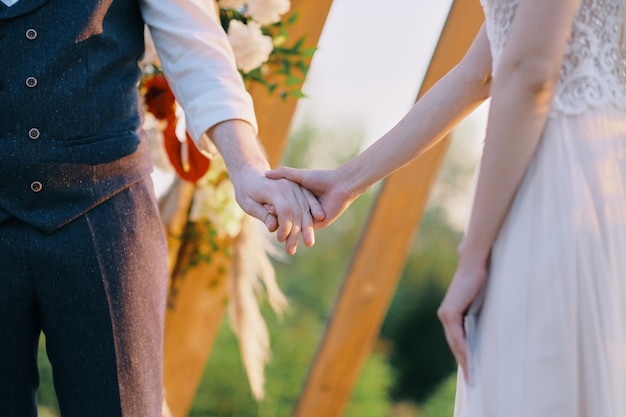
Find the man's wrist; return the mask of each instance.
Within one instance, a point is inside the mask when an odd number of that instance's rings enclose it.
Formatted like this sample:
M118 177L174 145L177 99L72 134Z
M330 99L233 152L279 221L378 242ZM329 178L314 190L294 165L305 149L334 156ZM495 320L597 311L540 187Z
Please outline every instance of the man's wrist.
M215 145L224 159L230 173L233 175L242 170L253 170L263 175L265 171L269 169L269 164L262 152L261 148L253 131L252 126L243 120L235 119L221 122L207 130L207 135Z

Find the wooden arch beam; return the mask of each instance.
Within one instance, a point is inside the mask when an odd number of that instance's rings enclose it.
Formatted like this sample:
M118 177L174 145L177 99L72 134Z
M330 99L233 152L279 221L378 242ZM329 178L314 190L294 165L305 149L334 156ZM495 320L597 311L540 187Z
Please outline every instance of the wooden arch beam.
M371 215L344 281L341 291L294 412L294 417L338 417L343 414L360 371L378 335L379 329L393 295L415 232L423 214L431 188L448 146L448 137L434 148L384 181ZM483 16L478 0L455 0L452 6L420 91L418 98L460 61L477 33L483 21Z
M253 84L248 88L254 100L259 128L259 138L264 147L271 166L275 167L280 161L284 152L293 117L297 103L297 98L289 96L284 100L277 94L268 95L267 89L263 86L258 84ZM292 25L288 26L288 43L291 44L301 38L305 38L303 49L317 46L327 16L333 0L291 0L291 9L299 14L299 19ZM301 88L303 83L291 87Z
M164 381L166 401L173 417L183 417L188 415L227 304L228 288L222 278L225 274L219 271L229 267L229 260L219 255L210 263L204 263L193 268L179 266L185 265L188 242L181 240L186 223L189 206L194 188L192 184L180 183L172 197L163 203L169 206L163 209L167 214L164 219L168 235L170 276L175 282L170 288L165 323L164 360ZM276 165L282 156L297 101L293 96L283 100L277 94L269 95L265 87L252 84L249 89L254 101L259 125L259 134L271 164ZM294 24L287 27L288 37L290 44L305 35L304 48L316 46L333 0L291 0L291 10L299 12L301 17ZM227 246L230 242L224 241L219 243Z

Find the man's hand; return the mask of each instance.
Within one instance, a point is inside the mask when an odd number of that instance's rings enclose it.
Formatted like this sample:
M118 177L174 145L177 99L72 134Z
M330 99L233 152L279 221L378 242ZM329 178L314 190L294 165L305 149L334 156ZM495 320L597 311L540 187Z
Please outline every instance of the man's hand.
M307 170L284 167L266 172L266 176L275 180L285 179L301 185L306 190L310 191L319 202L325 216L323 217L314 216L313 222L315 228L319 228L326 227L339 217L358 195L347 187L338 175L337 171L319 170Z

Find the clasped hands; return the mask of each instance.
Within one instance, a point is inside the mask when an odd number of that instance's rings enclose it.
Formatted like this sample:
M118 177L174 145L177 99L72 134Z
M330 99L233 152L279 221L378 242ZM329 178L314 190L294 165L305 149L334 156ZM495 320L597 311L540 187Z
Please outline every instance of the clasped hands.
M234 182L238 202L245 211L263 222L269 231L277 233L277 241L285 243L285 251L290 254L295 253L300 239L307 246L312 246L315 242L314 230L327 226L339 216L357 196L347 188L337 175L336 171L306 170L283 167L256 175L247 176L245 181Z

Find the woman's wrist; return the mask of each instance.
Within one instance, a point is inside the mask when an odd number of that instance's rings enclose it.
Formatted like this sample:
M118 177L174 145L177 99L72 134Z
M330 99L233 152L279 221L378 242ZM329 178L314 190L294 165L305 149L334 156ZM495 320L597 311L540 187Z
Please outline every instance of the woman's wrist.
M372 183L368 181L368 177L371 173L366 169L362 169L356 160L351 160L335 170L335 180L342 184L344 188L348 193L351 198L351 201L355 199L369 189Z
M459 246L457 251L459 256L459 264L463 263L463 264L477 268L486 268L488 263L491 251L491 247L481 242L476 242L466 239L464 239Z

